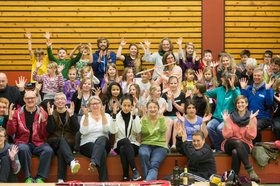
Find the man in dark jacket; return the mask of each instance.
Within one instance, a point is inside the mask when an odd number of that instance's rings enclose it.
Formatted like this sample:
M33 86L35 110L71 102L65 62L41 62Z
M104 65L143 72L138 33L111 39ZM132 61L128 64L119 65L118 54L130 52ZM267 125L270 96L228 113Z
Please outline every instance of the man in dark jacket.
M0 97L3 97L9 100L9 102L15 104L16 107L18 103L19 105L19 100L21 96L19 90L15 87L10 86L8 85L8 81L7 77L5 73L0 73Z
M205 136L203 132L202 131L198 131L192 134L192 141L186 141L186 139L185 135L179 136L180 135L177 136L176 149L182 154L186 156L187 156L187 167L189 172L200 177L204 178L208 180L209 178L212 174L216 174L216 166L215 161L212 150L209 146L209 145L205 143Z

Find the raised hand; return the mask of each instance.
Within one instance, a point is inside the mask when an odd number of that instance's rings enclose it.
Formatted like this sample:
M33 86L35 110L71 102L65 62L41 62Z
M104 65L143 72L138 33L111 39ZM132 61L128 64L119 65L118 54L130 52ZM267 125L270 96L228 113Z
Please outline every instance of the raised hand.
M47 118L46 119L44 113L45 111L43 107L40 107L40 113L39 118L41 118L41 122L46 122Z
M124 38L122 38L120 44L121 47L124 47L126 44L126 42Z
M275 80L275 78L270 77L270 80L268 84L267 82L266 86L265 84L266 90L270 89L273 84L274 84Z
M196 75L198 81L202 81L203 79L203 72L200 68L198 71L195 71L195 75Z
M279 94L275 94L274 97L277 101L278 102L280 102L280 95Z
M57 70L58 74L60 74L63 70L65 66L66 65L58 65Z
M151 42L150 42L147 40L145 40L144 43L148 49L149 47L150 49Z
M211 113L207 115L205 114L202 120L204 122L208 122L210 119L211 121L212 115Z
M14 103L11 103L9 109L9 120L12 120L15 112L16 108L14 108Z
M178 121L179 119L181 123L184 123L184 116L181 115L180 112L176 112L176 116L178 119Z
M16 85L20 91L23 91L26 83L27 81L27 80L24 76L20 76L18 79L18 82L17 80L15 81Z
M50 101L49 103L48 101L47 106L48 115L53 115L54 107L54 105L50 105Z
M167 98L173 102L174 100L174 94L170 91L168 91L167 94Z
M35 90L38 92L36 93L40 92L41 88L42 88L42 84L37 82L35 84Z
M183 40L183 38L181 37L179 38L178 38L176 42L178 46L182 46Z
M175 131L177 132L178 136L182 136L182 140L185 141L186 137L187 137L186 132L184 125L184 123L175 123L174 126Z
M95 96L100 96L101 92L101 88L99 87L95 88L97 89L93 89L93 92Z
M231 75L231 76L228 80L231 87L232 88L236 87L235 86L235 82L236 76L235 75Z
M17 146L18 145L14 145L13 144L12 149L8 149L8 153L11 161L14 161L15 159L15 157L19 150Z
M30 32L26 32L25 34L25 38L26 36L29 40L30 39L32 38L32 34Z
M245 78L242 78L239 80L241 89L246 89L248 82L249 81Z
M119 109L119 104L117 102L113 102L112 106L112 110L114 114L118 114L117 113Z
M254 114L253 111L251 111L250 118L251 119L255 118L258 114L259 112L259 110L257 110Z
M105 84L108 84L109 82L109 78L107 74L105 74L104 77Z
M217 61L212 61L210 66L214 68L217 68L215 67L219 66L219 62Z
M101 104L101 116L104 117L105 117L105 106Z
M50 40L51 34L50 32L46 32L44 35L44 37L48 40Z
M196 55L195 60L195 61L199 61L201 57L200 55Z
M85 116L88 117L89 111L87 107L83 106L81 106L81 108Z
M66 109L70 117L73 116L75 108L74 102L72 102L70 103L70 107L69 109L66 105Z
M227 110L225 110L222 115L223 119L223 121L227 121L229 117L229 114Z

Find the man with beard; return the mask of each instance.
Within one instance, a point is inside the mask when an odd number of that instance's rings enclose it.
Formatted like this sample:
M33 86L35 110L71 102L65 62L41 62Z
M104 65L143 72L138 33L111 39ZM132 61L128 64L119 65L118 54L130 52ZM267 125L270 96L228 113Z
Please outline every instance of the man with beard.
M8 85L8 81L7 77L5 73L0 73L0 97L3 97L9 100L10 103L14 103L16 107L19 102L20 99L20 95L21 97L19 90L15 87L10 86Z
M97 45L99 49L93 55L93 70L95 74L96 77L102 82L103 79L105 74L108 63L116 63L116 53L112 51L108 50L109 46L109 42L107 38L101 37L97 39Z

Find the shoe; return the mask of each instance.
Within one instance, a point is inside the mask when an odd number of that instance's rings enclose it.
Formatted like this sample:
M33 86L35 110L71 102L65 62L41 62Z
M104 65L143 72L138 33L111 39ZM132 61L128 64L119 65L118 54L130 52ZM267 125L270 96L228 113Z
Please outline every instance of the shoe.
M123 181L126 181L124 182L129 181L131 180L127 177L123 177Z
M64 183L64 180L62 179L58 179L58 182L56 183Z
M137 170L134 170L133 173L133 181L137 181L141 179L142 178Z
M44 178L37 178L35 181L35 183L45 183L43 179Z
M89 164L89 166L88 171L92 173L94 172L96 168L96 164L92 162Z
M30 178L25 179L25 183L33 183L34 182L33 178L29 177Z
M170 149L171 152L177 152L176 147L176 145L172 145Z
M77 173L78 172L80 168L80 164L74 159L75 160L72 160L70 164L71 172L73 174Z
M254 167L250 167L252 168L246 169L248 173L251 180L251 181L260 182L259 176L256 174L253 168Z

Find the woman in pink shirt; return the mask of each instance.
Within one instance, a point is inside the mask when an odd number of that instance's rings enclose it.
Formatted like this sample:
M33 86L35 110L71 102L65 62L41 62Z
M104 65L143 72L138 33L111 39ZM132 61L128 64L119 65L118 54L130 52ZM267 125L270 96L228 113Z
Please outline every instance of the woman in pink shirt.
M221 145L222 150L228 154L232 156L232 164L231 166L237 175L240 169L241 161L248 173L251 179L255 181L259 181L259 177L255 172L253 167L249 161L249 156L251 149L252 151L253 145L252 140L256 137L257 131L257 121L256 116L258 115L258 111L254 113L248 111L248 101L246 97L240 94L236 99L235 104L236 109L229 115L227 110L223 113L224 127L222 133L225 139Z

